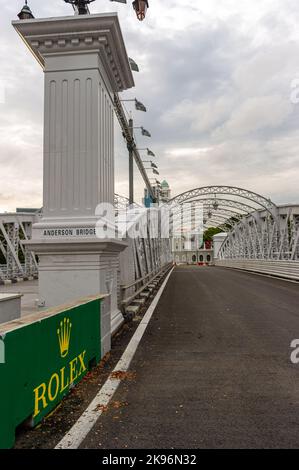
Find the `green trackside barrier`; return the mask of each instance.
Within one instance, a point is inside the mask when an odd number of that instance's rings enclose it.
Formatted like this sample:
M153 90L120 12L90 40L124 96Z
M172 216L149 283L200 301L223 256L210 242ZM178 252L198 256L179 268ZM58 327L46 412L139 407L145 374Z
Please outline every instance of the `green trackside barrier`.
M28 316L23 319L0 325L0 337L5 347L5 363L0 365L0 448L11 448L14 444L16 427L25 421L29 419L34 427L52 410L56 407L72 386L80 381L87 372L91 365L100 361L101 357L101 296L83 299L73 304L60 307Z

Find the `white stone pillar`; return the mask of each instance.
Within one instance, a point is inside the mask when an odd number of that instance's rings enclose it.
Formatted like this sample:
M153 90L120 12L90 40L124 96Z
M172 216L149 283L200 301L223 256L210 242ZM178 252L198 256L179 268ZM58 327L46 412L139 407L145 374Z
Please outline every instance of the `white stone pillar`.
M118 19L117 14L103 14L14 21L13 25L44 70L45 78L43 218L33 226L33 240L26 243L40 258L39 278L41 303L48 307L87 295L111 292L112 317L113 329L121 321L117 304L119 269L119 253L126 247L125 243L115 240L100 240L95 237L96 206L104 201L113 204L114 198L114 115L112 99L114 93L133 87L134 83Z

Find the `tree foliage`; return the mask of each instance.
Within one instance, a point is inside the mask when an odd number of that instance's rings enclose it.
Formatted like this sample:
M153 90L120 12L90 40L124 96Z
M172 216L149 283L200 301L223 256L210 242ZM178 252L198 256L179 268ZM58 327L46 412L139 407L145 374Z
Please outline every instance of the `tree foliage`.
M222 232L223 230L219 228L215 227L210 227L204 232L203 239L204 242L208 241L212 241L214 235L215 235Z

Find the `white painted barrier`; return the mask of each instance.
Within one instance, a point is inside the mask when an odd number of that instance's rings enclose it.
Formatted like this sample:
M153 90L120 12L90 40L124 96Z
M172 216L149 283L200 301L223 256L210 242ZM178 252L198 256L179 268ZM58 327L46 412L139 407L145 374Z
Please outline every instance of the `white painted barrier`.
M248 260L234 259L226 260L215 260L215 265L220 266L239 269L249 271L266 274L299 281L299 261L285 260L256 260L252 259Z
M22 294L14 293L12 294L0 293L0 324L8 322L17 319L21 317L21 302Z

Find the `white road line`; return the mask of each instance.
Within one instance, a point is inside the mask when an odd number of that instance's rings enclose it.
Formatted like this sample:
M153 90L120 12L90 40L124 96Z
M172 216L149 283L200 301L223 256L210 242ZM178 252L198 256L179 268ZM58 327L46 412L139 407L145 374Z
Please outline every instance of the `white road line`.
M113 378L110 373L110 375L107 380L96 396L71 429L57 445L54 449L77 449L84 440L102 414L103 410L109 403L122 380ZM113 372L119 371L126 372L129 367L145 331L149 323L170 276L174 268L173 268L163 283L152 303L148 309L136 331Z

